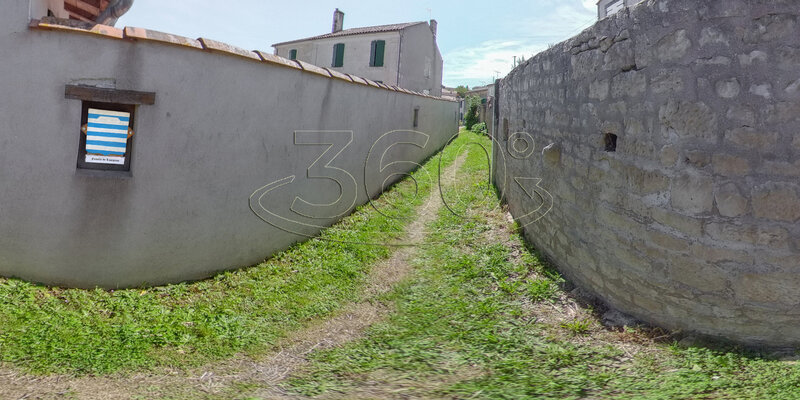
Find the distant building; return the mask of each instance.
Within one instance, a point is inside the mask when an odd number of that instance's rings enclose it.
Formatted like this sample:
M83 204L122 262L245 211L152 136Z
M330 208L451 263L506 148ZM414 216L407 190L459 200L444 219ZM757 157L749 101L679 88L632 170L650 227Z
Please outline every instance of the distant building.
M475 87L465 93L465 99L460 102L462 119L466 116L468 109L466 98L473 96L480 98L480 104L478 107L478 121L486 123L488 134L493 135L493 112L495 104L495 84L490 84L488 85Z
M458 94L455 88L451 88L443 86L442 87L442 92L441 97L445 99L454 101L458 100Z
M625 8L630 7L639 3L644 0L598 0L598 19L602 19L606 17L614 14L620 11Z
M347 29L343 29L344 13L336 9L333 20L332 33L275 44L275 55L301 61L370 79L388 85L394 85L411 90L435 96L442 96L442 81L443 61L436 42L437 23L434 19L429 22L415 22Z

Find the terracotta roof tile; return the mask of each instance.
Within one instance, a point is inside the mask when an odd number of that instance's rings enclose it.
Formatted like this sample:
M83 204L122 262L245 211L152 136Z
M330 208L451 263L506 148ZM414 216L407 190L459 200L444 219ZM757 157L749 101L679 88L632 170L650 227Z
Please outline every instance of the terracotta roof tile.
M200 49L204 48L199 40L187 38L185 37L142 28L130 27L126 27L124 30L124 37L130 39L143 40L147 40L170 44L190 47Z
M118 39L122 39L124 35L122 30L114 27L92 23L74 20L54 18L55 17L44 17L40 21L32 20L30 26L36 28L50 30L72 31L81 33L94 34Z
M330 78L331 74L325 69L320 67L300 60L295 60L301 66L303 70L324 76Z
M355 84L356 83L364 85L368 85L368 83L362 78L361 77L349 74L347 74L352 80Z
M205 38L200 38L198 39L205 49L212 51L231 54L258 61L262 61L262 58L255 53L251 51L240 48L235 46L209 39Z
M324 68L331 76L331 77L340 79L349 82L353 82L353 79L347 74L328 68Z
M306 38L289 41L273 44L273 47L288 44L306 41L331 38L346 36L375 33L399 31L414 25L423 24L427 22L413 22L409 23L405 23L375 26L356 28L346 29L338 32L325 34Z
M256 50L255 53L259 55L263 61L269 63L295 69L302 70L302 67L295 61L287 59L271 54Z
M98 35L118 39L126 39L134 42L140 40L148 40L183 46L191 48L235 56L295 69L299 69L309 73L313 73L325 77L338 79L356 84L367 85L376 88L406 93L423 97L436 98L432 96L426 95L395 86L391 86L349 74L342 73L338 71L313 65L302 61L290 60L271 54L258 51L250 51L224 43L204 38L192 39L166 33L133 27L127 27L123 30L114 27L79 21L47 17L40 20L32 19L29 24L29 29L37 29ZM452 102L452 100L441 98L435 99ZM399 24L409 26L414 24Z

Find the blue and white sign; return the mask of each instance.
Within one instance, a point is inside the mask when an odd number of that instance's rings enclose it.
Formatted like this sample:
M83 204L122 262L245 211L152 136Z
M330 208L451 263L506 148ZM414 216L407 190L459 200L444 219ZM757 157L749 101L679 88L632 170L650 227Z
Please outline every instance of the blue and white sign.
M130 123L130 113L89 108L88 113L88 120L86 138L86 163L93 163L123 165L125 161L125 157L128 138L128 130Z

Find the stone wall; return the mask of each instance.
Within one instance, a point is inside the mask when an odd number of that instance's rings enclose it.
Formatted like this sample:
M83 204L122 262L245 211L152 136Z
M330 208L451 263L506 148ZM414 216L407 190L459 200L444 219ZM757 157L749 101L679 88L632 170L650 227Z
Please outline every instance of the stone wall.
M504 77L500 85L495 177L528 239L549 256L567 276L614 306L650 323L753 343L777 345L800 344L800 112L800 12L795 1L769 0L650 0L601 21L575 37L536 56Z
M30 21L28 0L8 1L0 18L0 49L11 56L0 64L0 91L4 94L0 113L0 180L7 190L0 191L0 276L21 278L55 285L110 288L200 279L222 270L252 265L298 241L306 240L382 191L381 184L437 152L457 131L458 104L318 67L205 39L186 38L144 29L70 25L63 21ZM155 93L155 103L136 105L129 174L77 169L82 120L82 101L65 96L67 84Z

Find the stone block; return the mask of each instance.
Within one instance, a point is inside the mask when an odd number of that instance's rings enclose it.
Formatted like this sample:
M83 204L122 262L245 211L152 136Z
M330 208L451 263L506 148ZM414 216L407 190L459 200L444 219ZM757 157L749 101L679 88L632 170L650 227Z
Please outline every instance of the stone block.
M772 98L772 85L769 83L762 84L757 84L751 85L749 92L752 94L762 97L767 100Z
M670 34L658 41L655 48L656 55L659 60L663 62L678 61L684 57L692 46L692 42L685 29L681 29Z
M656 222L662 225L679 231L689 236L695 236L699 237L702 233L702 221L696 218L690 217L670 211L664 208L658 207L650 210L650 217Z
M741 86L737 78L731 78L729 79L717 81L715 88L717 95L722 98L729 99L734 98L738 96L740 92Z
M705 229L708 236L719 241L736 242L769 247L774 248L788 248L788 232L783 228L749 224L750 225L722 222L713 222L706 224Z
M703 151L695 150L689 151L685 154L684 160L686 164L691 165L699 169L701 169L705 167L711 163L712 158L710 153Z
M673 180L671 190L671 204L673 209L690 214L700 214L710 212L713 208L713 182L711 177L692 172L686 172Z
M737 55L741 66L750 66L758 62L766 63L768 60L768 55L766 52L759 50L754 50L753 52Z
M732 62L729 57L721 56L715 56L711 57L707 57L699 58L694 63L701 66L729 66Z
M679 137L690 137L711 140L717 138L718 119L716 113L703 102L691 102L670 100L667 104L661 107L659 111L659 118L662 126L668 130L674 131Z
M669 234L657 231L650 230L648 233L648 239L650 244L653 244L662 248L675 251L686 251L689 247L690 243L682 238Z
M610 88L610 84L608 80L596 80L591 82L589 88L589 98L602 101L606 99L608 96Z
M616 75L611 82L611 92L612 98L631 97L638 97L645 93L647 88L647 78L645 73L637 71L630 71Z
M736 297L742 301L766 304L775 304L796 305L800 304L800 275L793 273L774 272L776 273L746 273L742 274L732 282L732 288Z
M713 156L712 163L712 167L715 174L726 176L739 176L748 174L750 171L749 161L744 158L732 155L718 153Z
M800 102L781 102L778 103L769 117L769 122L784 122L795 121L800 120Z
M796 70L800 65L800 48L786 45L778 48L775 52L777 60L777 65L780 69L792 71Z
M728 282L728 277L724 270L712 265L697 261L689 257L677 257L673 258L668 268L671 278L678 282L704 292L717 292L726 289Z
M730 107L727 112L726 117L731 120L739 123L743 126L753 127L756 123L756 118L755 114L752 109L748 107L743 105L738 104Z
M748 127L740 127L727 132L725 136L725 141L731 143L738 145L751 151L755 151L772 149L776 145L778 138L778 133L773 131L767 132L757 131L756 129Z
M791 183L775 182L767 182L752 189L751 199L752 199L754 215L759 218L769 219L778 221L793 222L800 220L800 186Z
M720 215L726 217L738 217L746 214L748 207L748 199L744 197L736 185L732 183L728 183L717 187L715 194L715 199Z
M659 159L661 163L661 165L667 167L674 166L677 161L678 157L678 152L674 145L664 145L660 151L660 155Z
M679 70L666 70L660 72L651 79L651 91L656 94L667 93L673 93L682 92L684 89L684 82Z
M702 48L710 45L722 45L727 46L731 43L728 38L724 32L718 28L714 27L706 27L701 30L701 36L700 34L699 44Z

